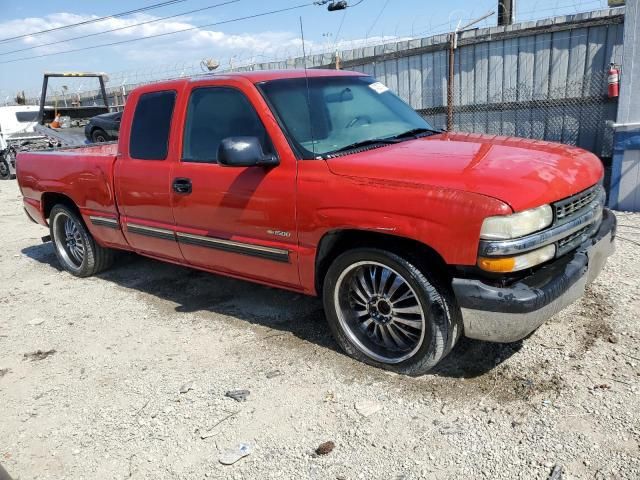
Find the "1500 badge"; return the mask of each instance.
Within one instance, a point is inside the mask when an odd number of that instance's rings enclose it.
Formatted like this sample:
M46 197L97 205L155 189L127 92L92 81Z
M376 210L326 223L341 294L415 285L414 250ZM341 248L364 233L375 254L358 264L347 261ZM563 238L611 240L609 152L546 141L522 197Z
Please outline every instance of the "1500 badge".
M266 231L269 235L273 235L283 237L290 237L291 235L291 233L286 231L274 230L270 230L272 229Z

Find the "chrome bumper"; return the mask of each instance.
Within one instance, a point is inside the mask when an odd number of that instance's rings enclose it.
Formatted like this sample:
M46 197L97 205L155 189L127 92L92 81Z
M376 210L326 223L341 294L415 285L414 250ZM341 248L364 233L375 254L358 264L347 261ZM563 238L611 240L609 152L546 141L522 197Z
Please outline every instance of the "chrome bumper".
M462 312L465 335L470 338L498 342L510 342L520 340L534 331L548 319L575 301L583 295L586 287L594 280L602 269L608 257L613 253L616 227L616 219L612 212L605 208L603 218L596 234L584 242L574 251L540 268L533 274L508 287L498 287L473 279L454 279L452 285Z

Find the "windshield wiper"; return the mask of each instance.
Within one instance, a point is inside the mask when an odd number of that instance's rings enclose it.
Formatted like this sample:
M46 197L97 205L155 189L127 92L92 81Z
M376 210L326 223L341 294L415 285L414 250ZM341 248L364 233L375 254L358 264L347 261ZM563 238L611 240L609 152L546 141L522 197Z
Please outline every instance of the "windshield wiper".
M418 127L420 128L415 128L407 131L400 134L389 137L389 139L402 139L410 137L418 138L427 134L436 134L443 133L443 131L424 127Z
M361 141L350 144L335 150L322 155L326 158L334 154L362 147L379 144L383 145L390 144L395 144L400 142L400 139L392 138L375 138Z
M444 131L421 127L419 128L415 128L391 137L370 139L352 143L348 145L327 153L322 156L327 158L334 154L346 151L377 144L384 145L400 143L403 140L409 137L413 137L418 138L427 134L438 134Z

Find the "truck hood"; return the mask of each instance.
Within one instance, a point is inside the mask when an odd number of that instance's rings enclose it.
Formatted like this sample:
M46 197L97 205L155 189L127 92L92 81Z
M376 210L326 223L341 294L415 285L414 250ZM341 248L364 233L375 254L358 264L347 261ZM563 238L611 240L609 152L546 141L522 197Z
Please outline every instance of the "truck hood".
M334 174L348 176L405 183L409 185L431 186L467 191L494 197L510 205L516 212L559 200L577 193L597 183L603 176L602 162L594 155L582 149L543 141L475 134L444 133L371 150L341 156L327 160L328 167Z

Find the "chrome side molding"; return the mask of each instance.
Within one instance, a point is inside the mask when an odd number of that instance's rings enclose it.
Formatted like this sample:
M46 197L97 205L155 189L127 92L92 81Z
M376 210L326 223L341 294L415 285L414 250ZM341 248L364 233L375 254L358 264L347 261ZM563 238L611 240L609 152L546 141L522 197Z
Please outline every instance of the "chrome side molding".
M218 250L264 258L281 262L289 262L289 251L287 250L228 240L179 232L177 232L177 238L180 243L206 247Z
M285 263L289 262L289 257L290 253L288 250L235 241L213 237L192 234L181 232L175 232L171 230L132 223L126 223L127 229L130 233L179 242L183 244L198 246L239 254L252 256Z
M108 217L94 216L90 216L91 223L98 226L102 226L116 229L120 228L118 220L113 218Z
M175 241L175 236L174 231L170 230L147 226L133 223L127 223L127 230L132 233L142 235L163 239Z

